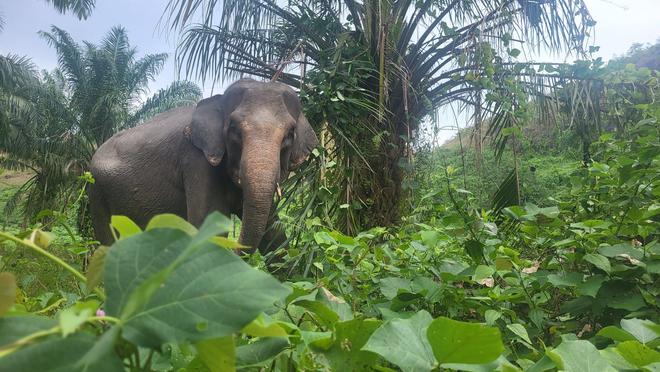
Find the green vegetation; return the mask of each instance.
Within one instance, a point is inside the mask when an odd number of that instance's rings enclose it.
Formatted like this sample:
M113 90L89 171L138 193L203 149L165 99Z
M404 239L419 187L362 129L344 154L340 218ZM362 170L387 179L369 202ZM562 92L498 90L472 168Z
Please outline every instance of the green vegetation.
M497 34L503 44L460 44L455 38L467 31L454 26L488 9L486 2L345 2L346 21L335 2L293 1L284 9L274 2L225 2L219 28L209 29L218 18L205 18L206 25L189 27L183 44L192 71L208 78L245 69L253 74L304 85L300 93L323 141L310 163L291 177L280 201L280 216L292 241L278 250L279 262L256 253L235 256L236 221L213 212L198 229L175 215L156 215L144 230L123 216L111 218L117 241L110 247L98 246L78 221L85 212L85 188L93 180L85 170L91 152L111 134L156 112L197 99L200 91L187 83L177 83L140 106L138 100L162 64L163 54L138 59L122 28L113 29L101 44L80 46L58 27L43 35L57 48L61 66L56 72L37 74L27 59L0 55L0 164L30 171L0 173L0 207L7 211L0 234L0 371L445 371L658 371L660 364L660 116L658 72L648 67L658 46L634 47L629 54L605 64L597 57L569 65L505 62L499 52L518 57L505 30ZM392 109L401 107L401 76L393 67L399 47L411 56L424 51L442 55L439 43L452 41L460 46L480 46L464 54L444 54L451 68L467 68L460 77L445 76L446 70L418 70L422 80L443 76L457 89L468 88L469 98L438 91L447 101L462 102L472 124L446 145L427 149L406 134L395 139L401 119ZM491 13L495 20L517 20L532 28L521 34L533 44L541 34L557 45L566 18L547 18L552 4L522 1L499 4L524 4L512 14ZM452 20L424 49L402 36L419 25L410 26L410 17ZM204 0L172 0L166 12L175 29L188 25L196 11L213 12ZM10 207L31 181L42 194L41 203L22 211ZM204 47L203 39L227 41L221 65L209 53L189 54ZM393 200L381 203L371 196L393 181L401 183ZM303 51L312 61L306 71L286 69L287 61ZM383 30L377 15L388 15L399 28ZM277 66L257 64L263 51L281 62ZM444 100L418 111L410 120L420 120ZM252 12L255 18L240 25L227 21ZM89 1L52 2L70 10ZM374 221L374 213L387 206L397 210ZM395 167L401 179L379 179ZM271 32L252 34L259 26L275 27ZM439 9L450 9L451 16L437 18ZM376 163L384 173L365 170ZM19 137L31 151L16 144Z

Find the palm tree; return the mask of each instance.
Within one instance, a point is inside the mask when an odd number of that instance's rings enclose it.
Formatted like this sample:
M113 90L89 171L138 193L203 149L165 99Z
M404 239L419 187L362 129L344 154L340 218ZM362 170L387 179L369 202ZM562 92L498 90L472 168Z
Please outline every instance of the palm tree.
M8 206L7 213L21 200L25 201L23 213L26 218L34 217L37 212L45 208L54 208L55 201L68 201L76 189L77 176L86 170L96 148L119 130L135 125L156 114L177 106L193 104L201 97L201 90L190 82L176 82L147 99L142 99L148 92L148 85L158 74L167 58L167 54L150 54L138 59L136 49L130 45L126 31L120 27L113 28L99 45L85 42L82 46L75 42L66 31L53 26L50 31L40 33L58 52L58 68L52 72L45 72L33 80L25 96L26 109L23 115L7 113L10 123L7 140L1 144L0 151L7 153L1 164L7 168L31 169L33 177L17 191Z
M63 14L64 14L70 11L79 19L83 20L88 18L91 14L95 6L96 0L46 0L47 3L51 3L56 10Z
M541 73L533 65L516 62L516 57L523 51L544 47L554 50L567 49L581 53L593 22L582 0L423 0L419 1L367 0L291 0L284 5L274 0L170 0L163 16L173 29L184 33L179 49L179 62L186 75L202 79L225 80L246 74L267 79L277 79L300 89L310 118L321 132L326 157L334 164L331 177L321 171L321 193L330 194L335 203L324 203L328 214L340 217L341 226L349 232L375 225L388 225L398 220L405 172L412 162L412 145L423 120L444 104L460 103L472 108L477 102L486 113L498 113L509 126L524 115L521 108L530 92L541 92L555 85L557 76Z

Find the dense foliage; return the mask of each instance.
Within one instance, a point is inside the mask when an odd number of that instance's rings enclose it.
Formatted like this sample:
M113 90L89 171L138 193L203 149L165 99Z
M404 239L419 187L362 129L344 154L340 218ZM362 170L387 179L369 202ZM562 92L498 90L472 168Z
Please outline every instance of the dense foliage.
M338 166L325 169L312 188L328 190L320 194L305 193L323 198L324 207L316 213L328 215L346 233L355 233L368 227L397 223L400 215L407 211L402 201L408 195L402 186L411 162L413 144L418 141L421 124L438 109L450 104L484 106L484 110L501 112L505 116L518 119L522 114L518 107L527 97L557 83L558 71L535 75L535 65L516 61L521 52L543 46L553 50L569 49L581 55L589 30L594 23L583 1L440 0L406 1L340 0L245 1L169 0L165 15L174 30L182 33L179 63L187 75L207 79L229 80L245 75L281 81L300 90L306 102L307 116L318 131L325 151L323 157Z
M24 295L14 304L14 276L4 272L2 304L2 365L14 371L46 368L122 370L122 364L132 370L233 370L234 366L248 370L360 370L398 368L405 371L429 371L438 367L462 370L548 370L637 369L654 370L660 362L658 319L660 245L657 240L660 136L657 118L649 118L634 124L625 140L606 133L593 146L594 160L588 167L576 166L568 191L556 195L554 205L541 208L531 204L506 208L498 215L474 207L472 193L461 188L451 167L446 170L446 188L425 196L416 211L398 228L376 228L350 237L324 227L318 218L307 220L308 229L297 249L290 247L284 261L271 267L282 282L250 267L227 250L236 244L214 235L231 230L230 220L212 214L198 231L179 218L166 215L154 218L144 233L127 219L113 218L113 225L121 239L110 248L97 251L86 277L56 257L50 257L79 279L80 287L62 297L56 294L37 302ZM48 235L38 230L22 235L2 234L3 238L16 243L9 252L28 250L47 256ZM261 261L256 253L249 261L259 266ZM442 193L449 195L449 204L437 198Z
M486 1L353 2L291 1L285 9L273 1L222 2L220 27L212 28L217 1L172 0L168 9L175 27L188 24L199 9L209 17L188 30L185 56L201 75L227 73L226 68L300 84L307 115L315 119L323 146L314 150L311 163L290 177L279 213L290 239L274 253L234 255L237 221L213 212L198 229L176 215L157 215L143 229L122 215L110 220L116 240L111 247L100 246L77 224L84 210L86 186L95 180L84 170L94 149L117 130L134 125L161 110L197 100L200 91L189 83L176 83L143 102L148 85L162 65L165 55L151 55L138 59L122 28L114 28L99 45L75 43L66 32L55 27L42 35L58 50L60 68L38 74L27 58L0 55L0 160L5 167L28 169L26 185L0 186L0 207L11 206L30 187L27 200L38 200L23 216L9 212L0 231L0 371L443 371L659 371L660 367L660 115L658 72L651 69L656 46L633 48L629 54L605 64L598 57L570 64L516 63L510 26L535 45L543 34L554 47L566 42L581 46L591 20L582 2ZM429 149L399 130L451 99L466 100L473 124L448 146ZM85 19L93 7L94 0L48 1ZM409 173L396 181L408 197L379 204L377 198L398 196L384 191L399 167ZM427 17L441 32L416 39L411 36ZM399 60L422 63L417 70L396 70ZM483 32L504 22L514 22L488 37ZM196 48L221 39L227 49ZM301 71L287 65L295 56L302 56ZM373 218L385 208L397 208L386 219ZM262 58L276 56L278 64L258 64Z

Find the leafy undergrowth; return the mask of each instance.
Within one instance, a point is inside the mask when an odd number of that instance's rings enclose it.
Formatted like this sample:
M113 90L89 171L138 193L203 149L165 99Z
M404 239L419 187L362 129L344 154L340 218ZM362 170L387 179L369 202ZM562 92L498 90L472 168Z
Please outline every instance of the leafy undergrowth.
M506 208L499 214L475 208L473 195L449 182L450 204L445 205L431 192L399 229L376 228L351 237L323 227L319 219L310 219L297 246L286 249L283 261L270 266L279 280L253 267L231 252L237 243L217 236L230 230L232 221L215 213L198 230L176 216L164 215L154 218L144 232L127 219L113 218L113 225L120 239L110 248L97 249L86 276L54 255L49 257L82 291L73 300L55 306L16 298L16 282L25 272L0 273L0 370L123 371L230 371L234 370L275 371L429 371L433 370L502 371L569 371L660 370L659 292L660 248L657 235L660 211L659 125L651 119L637 124L629 139L617 140L606 134L595 146L594 163L575 169L568 192L555 196L555 204L541 208L531 204ZM43 256L50 254L40 232L19 237L2 232L5 244ZM264 262L257 253L247 260L258 266Z

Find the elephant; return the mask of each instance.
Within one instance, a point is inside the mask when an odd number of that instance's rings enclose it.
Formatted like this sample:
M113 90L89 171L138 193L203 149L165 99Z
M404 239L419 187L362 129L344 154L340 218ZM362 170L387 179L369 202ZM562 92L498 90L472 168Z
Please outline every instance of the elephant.
M267 247L282 243L286 238L281 229L266 229L278 221L273 206L273 198L281 182L304 162L318 143L316 135L302 111L301 103L296 92L287 85L277 82L261 82L250 79L241 79L230 85L224 93L201 100L196 106L179 107L163 113L140 125L117 133L99 147L92 157L90 168L94 181L89 190L90 207L96 239L102 244L109 245L114 241L109 221L112 215L126 215L143 228L155 214L171 213L182 217L198 228L209 213L218 211L226 215L235 214L243 219L238 243L267 253Z

